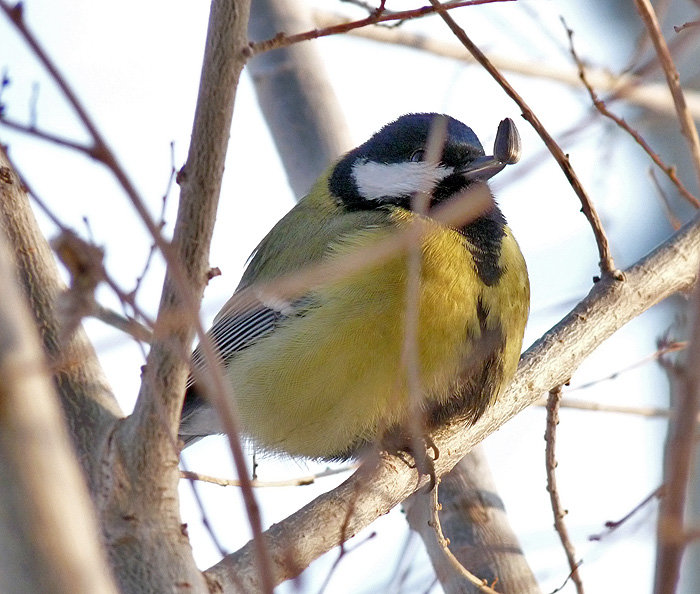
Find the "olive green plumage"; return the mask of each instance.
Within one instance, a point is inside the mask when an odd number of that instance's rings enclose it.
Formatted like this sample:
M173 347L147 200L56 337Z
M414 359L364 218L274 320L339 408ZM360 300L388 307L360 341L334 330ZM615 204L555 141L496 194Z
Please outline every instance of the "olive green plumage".
M344 458L386 435L402 434L409 423L410 407L406 368L401 355L404 347L408 267L405 253L318 287L294 302L275 304L262 297L257 312L240 313L237 308L240 291L322 262L332 265L357 249L382 240L420 216L410 211L410 192L427 184L437 203L474 184L480 184L507 163L485 156L472 130L450 118L443 158L438 169L415 159L417 147L424 147L434 114L413 114L396 121L328 169L311 190L263 239L249 263L238 290L216 319L211 333L220 348L233 389L241 427L253 443L261 449L317 458ZM529 285L524 257L496 205L463 228L452 229L425 218L429 230L422 238L417 333L418 375L421 385L422 426L427 430L452 414L460 414L469 422L476 420L510 380L517 365L529 304ZM218 429L194 385L185 402L181 435L186 442ZM476 162L492 167L475 175Z

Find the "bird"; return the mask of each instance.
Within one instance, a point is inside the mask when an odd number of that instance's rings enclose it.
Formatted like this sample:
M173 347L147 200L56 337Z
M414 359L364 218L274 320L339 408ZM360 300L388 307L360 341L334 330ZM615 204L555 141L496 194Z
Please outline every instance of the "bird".
M529 280L524 257L488 186L488 179L520 158L520 139L514 123L508 117L499 124L492 155L487 155L474 130L455 118L436 113L409 113L387 124L362 144L340 157L319 177L311 189L267 234L251 255L237 290L217 315L208 334L230 387L242 433L256 450L319 460L348 460L372 447L414 453L412 432L417 426L429 450L428 433L455 415L468 426L477 421L507 385L516 370L529 310ZM353 253L369 254L386 239L418 222L425 224L418 251L420 255L415 326L418 394L412 394L405 359L409 249L299 290L293 295L275 293L275 282L320 265L326 271L339 270ZM208 434L222 433L222 427L200 381L208 372L201 345L193 351L191 375L184 400L179 435L186 447ZM467 223L442 223L415 208L417 194L427 196L430 210L462 197L469 202L471 190L486 190L491 199L486 209ZM439 123L444 127L438 159L428 159L431 132Z

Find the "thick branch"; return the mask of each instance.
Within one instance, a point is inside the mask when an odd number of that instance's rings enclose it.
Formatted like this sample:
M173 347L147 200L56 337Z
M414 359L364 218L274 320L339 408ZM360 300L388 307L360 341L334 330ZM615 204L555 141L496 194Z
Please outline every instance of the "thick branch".
M56 308L58 295L65 289L49 246L40 231L31 209L28 198L4 151L0 148L0 226L14 250L18 281L22 286L42 341L73 439L91 487L95 487L100 471L100 461L104 441L116 421L122 414L104 376L92 346L81 328L68 337L64 336Z
M490 472L487 460L481 448L476 447L442 478L439 488L439 496L442 507L440 517L444 532L450 543L449 548L465 568L494 587L498 592L518 594L537 594L541 591L528 564L515 534L509 525L507 515ZM463 579L453 570L437 540L434 527L428 523L431 494L420 491L404 503L409 523L413 529L420 533L443 589L449 594L478 592L477 588Z
M178 467L177 430L189 366L189 351L195 328L203 335L197 314L209 267L209 249L220 191L236 93L240 73L249 55L247 29L250 1L212 0L200 84L187 163L178 176L181 192L172 243L165 250L167 269L158 315L154 327L154 337L138 399L133 413L121 427L112 449L109 500L104 503L105 522L112 563L124 590L171 591L175 584L185 584L196 590L205 588L203 577L195 565L186 533L182 530L177 502ZM247 500L254 535L260 532L250 485L242 491ZM237 439L231 438L233 453L240 475L246 476L244 457ZM258 547L258 557L263 585L266 581L264 548Z
M565 383L581 362L600 344L622 326L663 299L679 291L687 290L695 281L700 261L700 216L697 216L668 240L625 272L624 280L604 279L595 284L587 297L559 323L534 344L523 356L513 383L497 404L467 431L458 420L436 433L434 440L441 453L435 464L436 472L441 475L447 472L474 446L553 387ZM285 520L271 527L266 533L268 546L276 562L275 582L291 578L319 556L353 535L406 498L427 481L395 458L383 457L378 465L365 464L351 477L336 489L321 496ZM250 566L251 548L250 543L210 569L207 574L216 577L235 576L246 587L256 589L256 571ZM300 534L312 532L318 526L313 538L300 538Z
M99 530L84 480L72 450L36 331L37 325L20 290L4 227L8 222L4 219L0 232L0 477L0 591L8 593L33 592L62 593L116 593L98 537ZM0 171L0 203L6 208L5 195L22 198L15 175L4 165ZM26 266L26 254L19 254Z
M209 248L215 219L229 138L235 96L239 76L247 58L247 27L249 2L213 1L211 9L204 60L188 158L178 177L181 192L172 245L177 267L185 272L191 292L184 295L183 287L174 277L173 265L168 267L154 332L156 339L150 352L143 384L133 416L133 432L153 441L153 422L163 427L171 438L176 435L185 383L189 365L184 353L188 353L194 333L197 307L207 280L209 265Z

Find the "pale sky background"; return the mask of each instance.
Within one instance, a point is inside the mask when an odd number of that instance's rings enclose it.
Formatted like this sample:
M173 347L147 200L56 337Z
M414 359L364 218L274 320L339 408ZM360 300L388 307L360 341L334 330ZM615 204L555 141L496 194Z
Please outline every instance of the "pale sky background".
M525 339L526 348L586 294L597 271L597 250L575 194L515 106L479 68L455 61L348 37L320 40L317 44L357 145L390 120L410 111L446 112L474 128L488 152L500 119L513 117L522 135L524 161L495 178L491 185L528 261L532 288L532 312ZM152 213L157 216L170 173L172 141L176 168L185 162L209 9L206 2L169 1L104 3L86 1L26 0L26 19L83 101L141 191ZM655 505L650 506L615 533L595 543L587 536L603 531L603 522L620 518L659 485L665 422L627 415L562 410L558 436L558 482L586 587L589 592L645 592L651 589L654 559ZM265 233L292 205L294 199L256 103L250 80L244 72L238 92L211 264L223 270L204 293L203 316L209 322L236 285L248 255ZM127 200L107 171L79 154L0 128L0 138L35 190L66 224L86 236L85 216L96 243L105 247L107 269L125 290L131 289L143 268L150 242ZM571 68L560 14L575 31L579 53L600 66L619 67L631 53L635 39L617 36L615 12L601 16L570 0L555 3L543 0L462 9L453 14L482 47L495 53ZM627 267L649 250L655 241L672 231L645 174L647 165L635 144L597 123L563 145L601 213L619 267ZM555 531L544 478L544 409L529 408L484 443L510 519L544 593L560 586L570 572ZM4 17L0 22L0 64L12 82L0 97L8 116L26 121L36 83L38 126L79 140L86 138L72 113ZM363 542L338 565L326 593L387 592L408 532L398 507L351 541ZM663 304L642 316L601 346L572 378L571 387L612 374L655 352L655 341L671 324L670 308ZM143 354L133 342L98 321L85 322L124 411L130 411L138 391ZM507 75L555 137L588 112L587 96L562 84ZM571 397L613 404L667 406L667 382L655 364L647 364L587 390L570 392ZM202 485L198 486L218 538L230 552L250 539L237 489ZM266 525L278 521L343 479L345 474L307 487L256 490ZM187 467L207 474L233 476L225 440L212 436L186 452ZM181 486L183 521L188 523L198 564L204 569L218 560L218 553L200 522L186 481ZM325 465L268 457L260 460L259 478L293 477L320 469ZM417 539L404 592L429 592L433 572ZM163 262L155 258L137 299L145 311L156 312ZM298 585L301 592L317 592L337 554L336 550L311 566ZM405 25L411 29L451 39L437 17ZM170 226L175 219L177 186L168 198L165 219ZM361 17L361 12L332 1L315 4ZM110 292L100 289L101 303L120 308ZM56 231L43 219L49 237ZM561 592L575 591L570 583Z

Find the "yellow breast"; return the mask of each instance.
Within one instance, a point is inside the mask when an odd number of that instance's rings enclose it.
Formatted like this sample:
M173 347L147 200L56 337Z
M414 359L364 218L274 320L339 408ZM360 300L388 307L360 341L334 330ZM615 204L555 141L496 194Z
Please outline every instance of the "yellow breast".
M386 429L405 423L409 411L406 367L402 358L405 337L407 258L402 256L314 291L312 307L302 315L292 317L266 337L237 355L228 368L244 429L260 447L311 457L330 458L344 455L361 442L373 440ZM423 404L427 410L447 401L485 328L510 328L516 338L505 340L503 347L503 375L509 378L516 367L527 310L527 276L521 254L508 230L500 256L505 265L503 280L492 288L481 283L462 235L435 224L423 241L419 301L418 346ZM337 243L329 259L339 258L359 244L387 235L389 229L369 229ZM413 216L404 214L395 224L399 227ZM480 317L479 307L490 310L485 322ZM503 288L518 286L515 297Z

